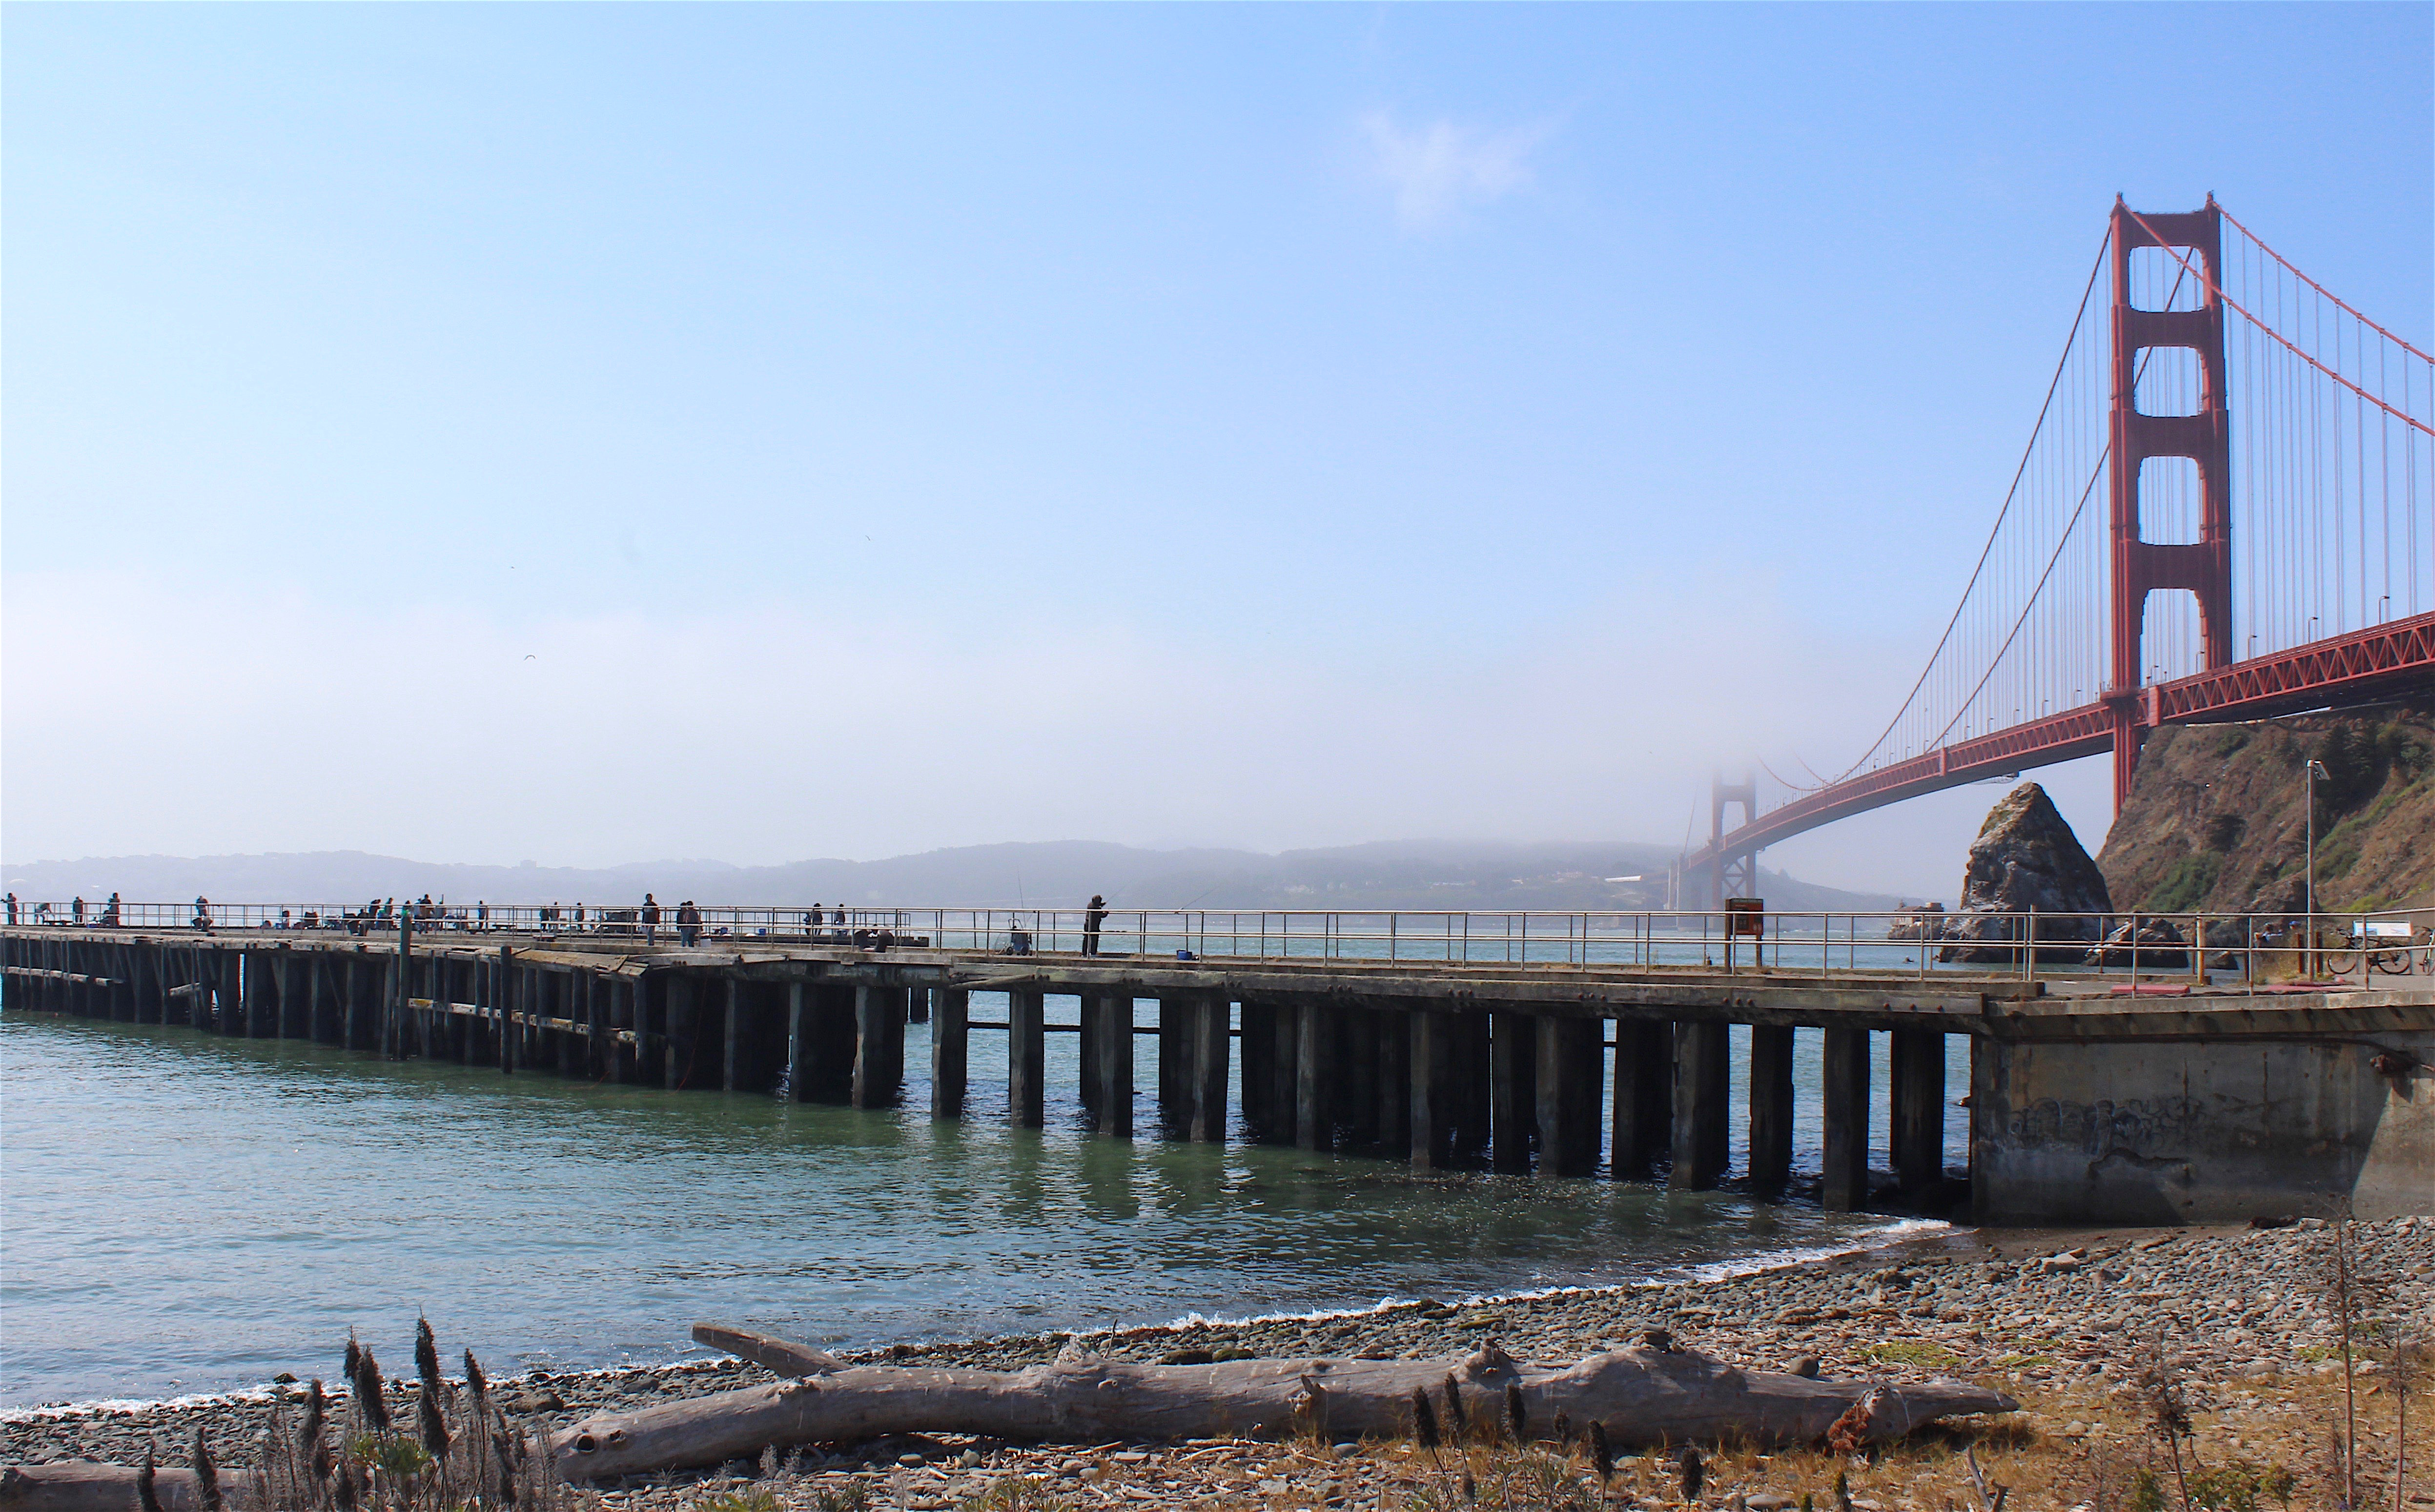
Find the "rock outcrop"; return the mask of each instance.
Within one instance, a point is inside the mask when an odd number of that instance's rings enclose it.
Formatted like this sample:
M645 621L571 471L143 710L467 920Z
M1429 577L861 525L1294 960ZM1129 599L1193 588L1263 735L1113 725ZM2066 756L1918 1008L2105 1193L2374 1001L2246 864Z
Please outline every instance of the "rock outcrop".
M1908 907L1899 912L1888 928L1887 938L1891 940L1941 940L1947 937L1947 915L1942 902L1930 902L1925 904Z
M2301 715L2254 723L2159 728L2146 742L2133 788L2098 857L2112 894L2127 912L2289 915L2304 908L2308 800L2304 772L2310 758L2327 769L2316 792L2317 894L2321 911L2435 905L2435 694L2352 713ZM2221 939L2211 926L2208 945L2241 944L2236 929Z
M2084 962L2088 965L2111 968L2134 967L2142 970L2177 971L2189 966L2185 938L2181 929L2167 919L2133 918L2118 923L2099 947L2089 951Z
M2105 878L2039 783L2021 783L1992 809L1970 850L1960 905L1946 930L1946 937L1967 943L1945 946L1942 960L2012 964L2018 960L2023 920L2008 917L2039 911L2036 932L2039 961L2078 963L2103 935L2103 918L2112 908Z

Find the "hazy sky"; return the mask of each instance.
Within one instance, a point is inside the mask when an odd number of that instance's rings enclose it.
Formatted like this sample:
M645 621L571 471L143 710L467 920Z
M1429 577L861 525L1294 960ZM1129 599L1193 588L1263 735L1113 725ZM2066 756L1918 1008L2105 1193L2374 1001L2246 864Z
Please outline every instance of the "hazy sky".
M0 841L8 857L349 848L462 861L860 858L966 842L1071 837L1280 847L1425 835L1679 839L1718 759L1840 768L1893 710L1951 608L2017 457L2117 189L2137 208L2192 209L2210 192L2332 288L2422 346L2435 331L2435 36L2429 6L1331 7L11 7L4 12L5 644ZM1767 861L1827 882L1949 893L1990 790L1978 787L1825 830ZM2108 817L2102 776L2086 763L2049 778L2093 850Z

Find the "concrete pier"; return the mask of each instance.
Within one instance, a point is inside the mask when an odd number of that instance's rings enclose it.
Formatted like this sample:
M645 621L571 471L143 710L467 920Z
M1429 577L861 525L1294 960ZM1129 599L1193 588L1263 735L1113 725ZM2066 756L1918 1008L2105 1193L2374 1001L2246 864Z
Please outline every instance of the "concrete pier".
M1913 974L1287 957L1193 959L1028 954L816 942L705 942L690 950L630 936L115 929L21 926L0 932L8 1008L319 1043L533 1074L895 1109L906 1093L908 1022L923 1025L932 1118L966 1118L972 1034L1006 1033L1009 1120L1038 1128L1047 1114L1045 1036L1076 1032L1087 1127L1112 1140L1136 1137L1136 1054L1155 1056L1156 1133L1201 1143L1241 1139L1404 1161L1421 1171L1473 1167L1807 1196L1831 1209L1943 1200L1960 1190L1946 1164L1947 1059L1968 1047L1968 1208L1994 1221L2162 1223L2296 1215L2346 1196L2363 1215L2435 1211L2435 992L2410 982L2374 991L2181 988L2171 1005L2046 980L1943 971ZM1814 1172L1795 1162L1795 1056L1816 1035L1823 1150ZM1891 1120L1871 1126L1872 1042L1887 1035ZM1736 1157L1733 1040L1748 1033L1748 1120Z

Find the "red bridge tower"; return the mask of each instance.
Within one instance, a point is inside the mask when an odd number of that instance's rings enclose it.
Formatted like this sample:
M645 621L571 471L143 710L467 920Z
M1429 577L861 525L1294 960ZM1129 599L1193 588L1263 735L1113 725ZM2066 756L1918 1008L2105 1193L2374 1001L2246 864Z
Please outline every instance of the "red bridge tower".
M2220 258L2220 213L2211 196L2202 211L2135 216L2118 198L2112 213L2112 395L2110 422L2111 625L2109 678L2101 697L2112 717L2116 811L2127 800L2145 732L2155 721L2141 718L2144 623L2148 595L2158 591L2188 591L2198 599L2204 671L2232 663L2229 438ZM2187 457L2197 466L2201 493L2200 539L2193 542L2156 542L2142 533L2143 469L2148 459ZM2203 273L2202 303L2191 310L2142 310L2131 299L2131 253L2145 246L2196 253L2191 271ZM2183 347L2196 353L2200 392L2196 413L2185 416L2143 414L2137 407L2136 387L2143 351Z

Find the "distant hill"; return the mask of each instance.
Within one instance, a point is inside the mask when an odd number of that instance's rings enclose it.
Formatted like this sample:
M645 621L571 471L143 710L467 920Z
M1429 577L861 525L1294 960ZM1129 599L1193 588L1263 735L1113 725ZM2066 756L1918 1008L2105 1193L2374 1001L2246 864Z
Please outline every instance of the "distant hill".
M442 897L452 902L609 903L637 901L648 889L665 902L687 897L702 903L813 903L1074 907L1099 892L1119 904L1222 909L1634 909L1662 907L1669 850L1649 844L1573 842L1532 845L1455 841L1402 841L1269 854L1224 849L1156 850L1096 842L1070 841L963 847L872 861L814 860L753 868L698 859L642 863L599 869L454 865L344 851L207 857L129 856L7 865L6 886L26 899L100 898L115 890L130 902L176 902L205 894L223 903L352 904L375 897ZM1771 908L1882 911L1896 902L1889 896L1841 891L1767 872L1763 887Z

